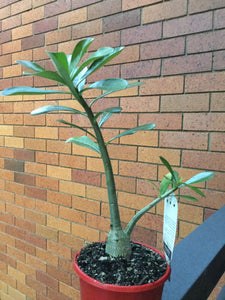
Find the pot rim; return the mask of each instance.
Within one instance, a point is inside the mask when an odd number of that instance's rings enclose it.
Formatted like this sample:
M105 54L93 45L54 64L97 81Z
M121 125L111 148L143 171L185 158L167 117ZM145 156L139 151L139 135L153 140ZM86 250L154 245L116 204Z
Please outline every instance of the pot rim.
M73 264L74 269L80 278L92 285L94 286L105 290L109 290L117 292L124 292L135 293L141 291L151 290L163 285L165 281L169 278L171 272L171 268L170 265L167 265L167 269L166 272L161 278L154 282L141 285L126 286L114 285L115 284L102 283L99 281L89 276L80 269L77 263L77 259L79 255L81 250L76 254L76 255L74 259ZM164 254L162 252L155 248L145 244L138 242L133 241L135 242L134 243L140 244L145 247L149 248L158 253L164 258L165 258ZM101 240L100 243L102 242Z

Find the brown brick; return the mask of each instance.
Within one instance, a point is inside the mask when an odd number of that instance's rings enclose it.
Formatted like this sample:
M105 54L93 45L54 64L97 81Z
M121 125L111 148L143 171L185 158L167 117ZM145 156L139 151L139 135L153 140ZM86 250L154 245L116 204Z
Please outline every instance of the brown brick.
M58 128L50 127L35 127L35 137L37 138L54 139L58 139Z
M163 75L171 75L187 73L194 73L206 71L210 71L212 67L212 55L211 53L207 53L205 54L200 54L185 56L178 57L174 58L170 58L164 59L163 64Z
M37 151L35 154L36 154L36 162L42 163L45 164L49 164L58 165L58 156L60 156L56 153L40 152Z
M213 69L216 70L221 70L225 69L225 51L218 51L216 52L215 52L214 56L213 65Z
M71 259L71 249L60 244L53 241L47 241L47 250L56 254L59 256L69 259Z
M54 2L54 0L35 0L35 4L34 2L33 5L34 8L39 6L46 5L48 3Z
M193 13L200 12L208 10L216 9L217 8L224 7L225 5L223 0L217 0L213 1L207 0L202 0L196 1L194 0L190 0L189 7L189 13Z
M91 200L85 198L77 197L73 196L72 201L72 207L79 210L95 214L100 214L100 202Z
M85 224L86 218L86 214L83 212L78 211L73 209L64 207L60 207L59 216L60 218L64 219L81 224Z
M211 133L211 138L210 142L211 140L210 150L213 151L218 151L225 152L225 134L223 133Z
M224 173L220 172L214 172L215 176L207 182L207 188L213 189L216 190L225 191L225 178Z
M161 38L162 30L162 24L160 23L156 23L154 24L147 25L141 26L136 26L136 27L123 30L121 34L121 41L122 45L126 45L139 43L151 41L160 39Z
M209 95L207 94L183 94L185 95L180 95L162 96L161 99L161 111L164 112L179 112L204 111L209 111Z
M133 146L116 145L111 144L108 148L109 152L109 156L113 159L131 160L136 160L137 151L137 147Z
M26 253L30 253L28 254L35 256L36 252L36 250L34 246L30 245L30 244L20 240L16 240L16 248L17 248L22 251Z
M123 110L123 112L155 112L159 111L159 98L158 96L154 96L152 97L139 97L138 102L136 97L131 97L121 98L120 103Z
M221 10L216 10L214 16L214 28L218 29L220 28L224 28L225 26L224 16L225 14L225 9L219 9Z
M158 113L160 114L141 114L139 118L139 124L142 125L152 122L151 123L157 124L156 125L155 129L168 130L177 130L181 129L182 123L182 115L180 114L174 114L170 113L166 114Z
M136 9L138 10L134 10L127 12L125 12L109 16L104 18L103 27L103 31L105 32L109 32L131 27L140 25L140 10Z
M129 46L125 47L121 53L111 61L107 64L121 64L121 63L137 61L139 60L139 46L137 45L133 45L135 46Z
M179 237L181 238L185 238L187 236L198 227L197 226L196 224L187 223L189 222L180 221L179 224Z
M10 5L5 6L7 7L1 8L0 6L0 18L1 20L5 18L10 17Z
M29 220L33 221L39 224L46 225L46 215L45 215L42 213L32 210L30 210L26 209L25 212L25 218ZM30 198L31 197L27 198L30 199Z
M119 0L114 0L113 2L109 0L108 0L88 6L87 11L88 9L88 18L89 20L99 18L104 16L111 15L117 13L121 11L121 1Z
M8 66L12 64L12 57L10 53L9 55L5 55L0 57L0 63L1 67Z
M225 32L225 30L219 30L217 31L216 31L205 33L198 34L189 36L187 42L187 52L190 53L196 53L208 51L217 50L221 50L225 48L225 40L223 39Z
M33 151L25 150L27 149L20 150L22 149L15 149L14 152L14 157L19 160L34 161L34 153Z
M146 79L145 81L145 85L140 86L140 94L143 95L150 95L169 94L173 94L182 93L183 91L183 77L181 76L176 76L172 77L168 77L151 79Z
M86 164L85 161L86 161L84 157L73 156L69 155L60 154L59 163L61 166L73 168L84 169Z
M60 180L51 178L40 176L36 176L36 186L44 189L56 190L57 191L59 187L59 181Z
M46 202L47 201L40 201L36 200L36 209L41 212L43 212L47 214L52 214L50 215L58 216L58 206L54 204Z
M16 195L15 198L15 203L20 206L24 206L22 207L27 208L34 209L35 207L35 203L34 199L29 198L21 195Z
M212 12L207 12L207 13L188 16L182 18L171 20L164 22L163 27L163 35L165 38L194 33L205 31L212 29Z
M169 149L148 148L144 147L139 147L138 156L138 160L141 162L155 163L157 164L161 163L159 156L163 156L164 158L168 160L171 165L175 165L179 166L180 164L180 152L179 150Z
M40 35L36 35L31 37L27 37L23 39L22 40L22 50L25 50L33 48L37 48L43 46L44 46L45 40L45 38L43 34L38 34Z
M186 114L184 115L183 126L184 130L211 131L224 131L225 129L225 118L224 114L220 113L204 113L200 114L196 113L197 114Z
M160 132L160 147L176 148L191 149L207 150L208 144L208 134L206 133L186 132Z
M106 78L118 78L119 76L119 66L117 65L113 65L109 66L105 66L104 68L98 70L92 74L88 77L89 82L92 82L105 79ZM87 95L86 98L88 98Z
M86 8L82 8L80 9L74 10L60 15L59 18L59 27L63 27L76 24L79 23L85 22L87 19Z
M85 196L85 185L81 185L83 184L67 181L61 181L60 179L59 187L59 191L63 193L73 194L74 195L81 196Z
M197 92L216 91L224 91L225 89L224 87L225 73L220 72L217 73L210 73L191 75L187 75L185 82L185 91L188 92Z
M60 29L49 32L46 33L46 45L53 44L69 40L71 39L71 28L63 28L65 29ZM43 46L42 44L41 46Z
M17 126L19 127L14 127L14 135L20 137L34 137L34 128L24 126L22 127Z
M47 4L44 8L45 8L45 17L48 17L63 13L70 10L71 8L71 4L69 0L59 0L59 1L52 3Z
M19 39L30 36L33 34L32 24L28 24L28 25L18 27L14 29L12 29L12 40Z
M13 16L6 18L3 20L2 21L2 30L5 31L9 29L11 29L17 27L21 25L21 20L20 15L16 15L14 16Z
M11 15L14 15L28 10L32 9L32 5L31 0L22 0L22 1L15 3L11 5Z
M145 163L130 162L120 161L119 164L119 174L124 176L128 176L142 178L149 178L147 179L155 180L157 177L157 167L152 165L144 164Z
M26 284L34 290L41 291L41 294L47 295L47 286L39 281L30 276L26 276Z
M225 158L225 154L223 153L210 152L194 151L184 151L182 157L182 165L185 167L192 167L201 169L212 170L224 171L225 169L224 165L223 163Z
M15 182L24 184L29 185L33 185L34 187L35 183L35 176L27 174L17 173L15 173Z
M187 11L187 3L183 3L185 2L181 0L172 0L174 1L165 2L157 4L152 6L144 7L143 10L143 14L142 16L143 20L143 24L148 23L150 23L158 21L165 20L181 16L186 15Z
M34 23L34 22L44 18L44 7L42 6L43 7L39 7L34 9L34 8L31 10L22 14L22 24Z
M24 162L17 160L13 160L5 159L4 164L4 168L6 169L15 171L19 172L23 172L24 170Z
M47 165L33 162L25 162L25 171L26 173L30 173L40 175L46 175L47 169L46 171L46 166Z
M91 241L99 241L99 231L96 229L90 228L87 226L82 225L74 223L72 223L72 234L86 240Z
M47 141L47 150L51 152L56 152L68 154L69 153L70 155L71 151L71 143L67 143L67 144L63 141L55 141L51 140L53 141ZM40 150L42 150L41 148Z
M40 248L36 248L36 254L37 258L45 262L55 266L58 266L58 257L55 255L44 249Z
M41 20L37 22L33 23L33 27L34 33L35 35L41 33L55 30L56 28L57 30L58 22L57 17L52 17L50 18Z
M136 179L134 178L129 178L121 176L116 176L114 177L115 181L116 189L118 191L123 191L133 193L135 192L136 183ZM102 186L105 187L107 186L105 177L104 176ZM121 211L120 212L121 214Z
M158 76L160 75L161 61L159 60L153 60L149 61L144 61L131 63L127 64L123 64L121 67L121 76L126 79L132 78L149 77Z
M15 41L9 42L2 45L2 54L14 53L15 52L21 51L21 40L17 40Z
M102 33L102 20L100 19L92 21L90 21L85 23L74 25L72 31L72 38L74 39L78 39L82 37L90 36Z
M135 0L131 2L132 1L127 0L123 0L122 4L122 8L123 10L127 10L135 8L144 6L154 4L160 2L162 2L162 0Z
M141 45L141 59L146 60L144 59L149 59L174 56L184 54L185 45L185 41L183 37L179 37L179 38L170 39L166 40L152 42Z

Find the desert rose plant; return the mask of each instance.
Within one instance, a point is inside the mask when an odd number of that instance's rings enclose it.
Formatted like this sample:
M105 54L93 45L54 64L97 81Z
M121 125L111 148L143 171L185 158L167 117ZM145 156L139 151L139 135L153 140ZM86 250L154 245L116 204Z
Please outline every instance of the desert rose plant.
M121 52L124 47L115 47L117 48L106 47L100 48L85 60L82 59L88 48L93 40L92 38L86 38L77 43L71 55L67 55L63 52L47 52L55 68L55 71L47 70L36 63L22 60L16 61L33 72L24 72L25 75L32 75L41 77L55 81L61 86L67 87L67 90L56 90L42 89L24 86L7 88L1 92L2 96L13 95L33 95L63 93L71 94L74 98L81 106L84 110L80 111L66 106L50 105L39 108L35 110L30 114L34 115L45 114L51 112L64 112L74 114L79 114L85 117L90 121L93 131L79 126L79 124L73 124L61 119L56 121L72 127L77 128L84 132L84 136L72 137L65 141L94 150L101 156L104 166L107 185L109 207L110 211L111 226L106 243L106 251L110 256L115 257L122 256L128 258L131 253L130 235L135 225L140 218L154 206L167 197L168 197L182 187L187 187L193 190L202 196L204 195L194 184L205 181L213 177L213 172L204 172L196 175L184 183L182 179L165 158L160 157L161 161L168 170L168 174L163 178L159 188L153 183L158 190L159 196L152 202L138 212L130 221L125 229L122 228L112 167L107 147L113 140L142 131L152 130L155 126L155 124L150 123L124 131L107 141L104 140L101 129L103 124L115 113L121 113L121 107L110 107L94 113L92 107L96 101L102 101L105 96L114 92L141 85L141 82L129 83L125 80L120 78L114 78L97 81L86 85L86 78L106 64ZM83 96L84 91L97 89L102 91L100 95L90 102L85 100ZM197 201L196 198L184 195L178 196L193 201Z

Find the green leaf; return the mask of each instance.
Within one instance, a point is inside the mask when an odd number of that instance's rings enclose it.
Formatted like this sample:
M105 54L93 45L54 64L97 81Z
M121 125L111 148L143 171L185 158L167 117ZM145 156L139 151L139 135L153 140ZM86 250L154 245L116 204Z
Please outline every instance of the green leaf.
M187 200L198 202L198 198L197 200L195 197L184 195L178 195L178 197L183 198Z
M113 113L109 112L103 112L103 113L100 119L98 124L100 128L110 117L111 117Z
M169 173L165 176L164 177L160 185L160 196L162 196L167 191L172 179L172 177L171 173Z
M84 74L83 79L86 78L94 72L103 66L108 62L111 60L120 53L123 49L123 47L119 47L115 48L109 48L110 52L110 53L98 59L95 59L88 69L86 73ZM101 50L100 48L99 51Z
M37 64L33 62L22 60L17 60L16 63L17 63L24 66L25 67L31 69L36 72L40 72L45 70L44 68Z
M94 38L87 38L78 42L75 47L72 54L70 63L69 67L70 71L70 76L72 79L75 74L77 69L76 68L81 59L87 50L90 44L92 43L93 39Z
M175 179L174 171L173 170L171 166L167 160L161 156L160 155L160 159L163 164L164 164L171 174L174 179Z
M119 78L110 78L112 79L107 79L99 81L96 82L90 85L86 88L83 90L92 89L98 89L112 92L115 91L121 90L125 89L128 85L128 83L126 80Z
M118 135L110 139L107 143L107 144L114 140L114 139L124 136L133 134L139 131L147 131L153 129L155 126L155 124L151 123L143 125L142 125L125 131Z
M24 72L24 75L30 75L37 76L49 79L63 84L64 86L65 84L65 82L62 77L55 72L53 71L49 71L45 70L40 72L35 73L29 72Z
M191 189L203 197L205 197L205 194L200 190L198 188L194 186L188 185L190 184L183 183L185 186Z
M96 98L90 103L90 107L97 101L100 99L101 99L108 95L117 91L123 90L124 88L123 89L119 89L111 91L107 91L107 92L102 94ZM126 88L124 89L133 87L135 86L138 86L144 84L143 82L137 82L129 84L128 84Z
M105 113L109 113L114 114L112 113L117 113L121 112L122 108L120 107L109 107L111 108L107 108L103 110L102 110L96 114L94 119L96 120L99 116Z
M71 142L77 145L85 147L95 151L100 154L101 154L99 147L93 140L86 136L82 136L80 137L74 137L70 138L65 142Z
M17 87L11 87L4 90L1 93L2 96L17 95L30 95L47 94L53 94L57 93L64 94L70 94L70 92L56 90L52 90L42 89L35 88L24 86L21 86Z
M92 136L92 137L96 139L96 137L90 132L82 127L79 126L72 123L70 123L61 119L57 119L59 120L55 120L63 124L71 126L71 127L79 129L87 133Z
M77 114L81 114L85 116L86 116L86 114L82 112L72 108L64 106L53 105L49 105L47 106L41 107L32 111L31 114L33 115L37 115L46 113L51 112L56 112L67 111Z
M207 181L208 180L214 177L214 173L212 172L203 172L201 173L200 173L194 176L185 182L185 183L191 185L189 184L194 184Z

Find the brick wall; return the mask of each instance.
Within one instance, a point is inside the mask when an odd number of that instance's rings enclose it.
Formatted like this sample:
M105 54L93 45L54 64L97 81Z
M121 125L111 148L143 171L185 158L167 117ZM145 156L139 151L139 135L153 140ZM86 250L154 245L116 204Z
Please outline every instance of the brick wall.
M44 50L71 52L76 42L83 38L92 36L96 38L89 49L93 51L100 47L126 45L125 50L104 68L88 79L92 81L110 77L122 77L129 80L142 79L145 85L120 92L96 105L96 110L109 105L119 105L123 108L122 115L116 115L105 124L104 135L110 137L123 129L151 122L156 123L156 130L125 137L109 146L109 150L115 175L122 220L126 224L137 210L153 199L157 194L152 185L144 180L148 178L156 182L162 178L166 171L159 161L159 155L163 155L185 179L200 171L210 170L215 172L215 177L206 184L198 184L206 195L206 199L200 198L198 204L181 200L179 207L178 241L186 236L215 211L225 204L224 192L225 188L225 92L225 0L142 0L79 0L0 0L0 90L11 86L24 85L40 87L51 86L53 82L39 78L22 77L23 68L15 63L16 59L35 60L48 68L50 62ZM78 280L72 268L71 260L84 243L104 239L109 228L109 213L107 203L106 184L101 160L93 151L63 143L67 138L81 133L56 123L57 115L30 116L30 112L35 108L48 104L70 105L77 108L77 104L68 95L60 96L50 95L46 96L22 96L0 97L0 291L0 299L5 300L38 300L55 299L66 300L79 298ZM132 238L162 248L162 232L163 204L140 219ZM80 116L59 115L69 121L73 121L88 126ZM94 98L99 92L94 91L86 93L87 98Z

